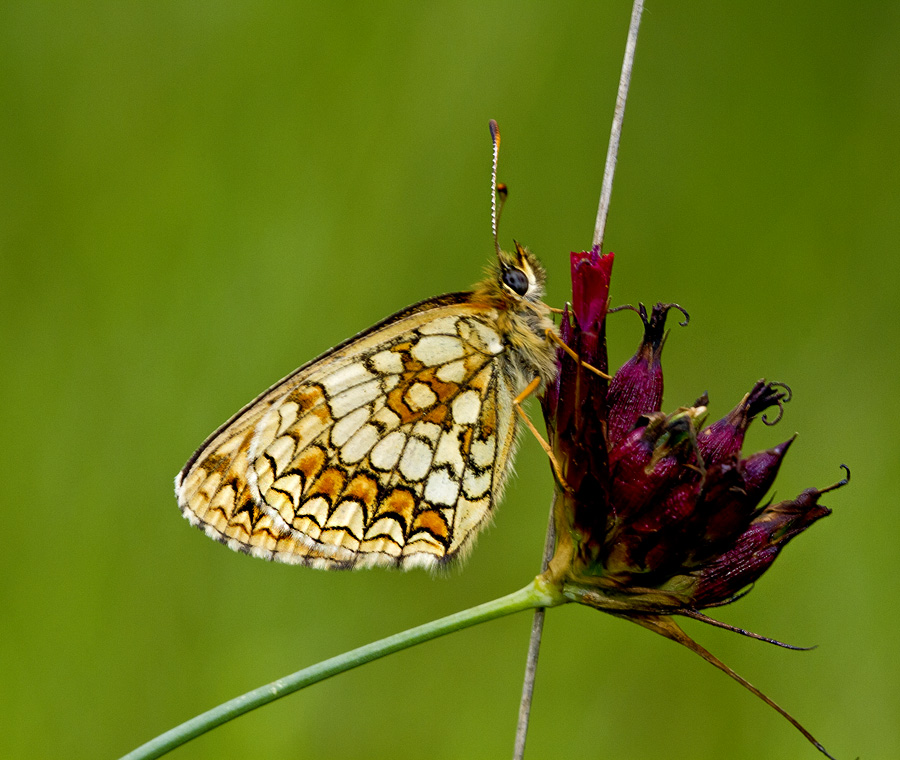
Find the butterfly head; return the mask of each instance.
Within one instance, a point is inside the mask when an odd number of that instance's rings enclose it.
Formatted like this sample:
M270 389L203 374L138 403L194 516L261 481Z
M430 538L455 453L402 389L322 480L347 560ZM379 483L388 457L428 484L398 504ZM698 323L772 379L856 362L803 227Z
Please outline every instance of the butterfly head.
M508 297L515 299L522 299L532 302L538 302L544 294L546 276L544 268L533 254L515 241L515 252L509 252L498 250L498 266L496 274L498 287Z

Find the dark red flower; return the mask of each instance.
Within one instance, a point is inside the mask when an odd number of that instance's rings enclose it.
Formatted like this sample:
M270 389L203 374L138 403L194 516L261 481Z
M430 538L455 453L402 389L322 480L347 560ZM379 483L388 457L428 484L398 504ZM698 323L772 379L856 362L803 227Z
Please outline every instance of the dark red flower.
M762 504L794 439L746 457L741 453L746 429L757 416L772 425L780 419L791 391L783 384L760 380L729 414L705 428L707 396L668 415L661 411L663 390L662 354L667 316L673 308L687 314L676 304L657 304L648 315L643 305L636 308L645 331L637 353L610 377L608 373L605 332L613 254L600 255L598 249L572 254L573 304L564 314L559 334L570 351L559 349L559 373L542 400L551 448L564 476L554 508L557 542L547 575L571 599L638 622L693 649L779 710L824 753L824 749L795 720L685 635L669 616L678 613L728 628L699 611L734 601L769 568L784 546L831 510L818 503L821 495L846 482L821 490L810 488L794 500ZM777 407L777 417L770 422L766 413Z

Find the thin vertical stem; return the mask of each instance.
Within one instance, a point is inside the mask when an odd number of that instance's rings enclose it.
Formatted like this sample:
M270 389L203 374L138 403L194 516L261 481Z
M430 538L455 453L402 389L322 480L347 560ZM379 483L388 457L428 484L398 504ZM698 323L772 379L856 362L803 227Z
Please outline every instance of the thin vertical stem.
M631 78L638 34L643 8L643 0L634 0L627 38L610 137L593 240L593 245L602 250L606 222L608 214L626 102ZM538 657L540 648L545 612L544 608L536 608L534 615L527 658L515 740L513 760L523 760L532 702ZM557 493L551 507L541 567L541 573L546 571L552 556L556 540L554 515Z
M593 245L602 250L605 229L609 208L624 114L631 77L640 22L643 9L643 0L634 1L624 56L611 131L593 239Z
M523 760L525 745L533 696L538 657L540 648L546 608L541 607L535 609L531 632L517 726L514 749L514 760ZM560 496L558 489L554 495L554 499L551 505L549 520L543 553L541 569L542 573L546 571L553 553L555 542L555 509L556 501Z

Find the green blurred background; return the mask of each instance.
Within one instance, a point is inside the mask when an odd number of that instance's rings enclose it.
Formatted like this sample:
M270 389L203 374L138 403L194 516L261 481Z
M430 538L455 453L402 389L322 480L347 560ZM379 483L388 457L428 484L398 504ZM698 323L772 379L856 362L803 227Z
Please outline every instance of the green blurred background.
M551 486L547 465L535 442L526 440L505 502L465 567L440 576L382 571L332 574L266 563L227 551L181 520L172 493L172 478L205 435L266 386L336 342L418 299L471 285L490 256L488 119L497 118L504 138L499 177L511 187L500 239L524 241L549 267L549 302L561 305L569 295L567 252L589 246L630 7L627 2L538 3L12 2L0 6L0 258L5 548L0 559L0 757L112 758L225 699L341 651L519 588L538 568ZM693 314L689 329L674 327L665 353L669 410L709 390L712 415L723 415L760 376L790 383L796 395L778 429L753 428L749 446L766 448L800 431L777 485L778 498L834 482L847 461L854 483L824 500L836 513L793 544L745 600L720 612L724 620L796 643L821 645L812 653L788 652L687 622L686 630L796 715L838 758L900 757L898 444L896 434L900 209L900 6L897 2L691 3L655 0L644 16L606 243L617 255L612 301L679 301ZM530 617L520 615L435 641L331 680L229 724L173 753L176 758L493 758L510 756ZM638 628L583 608L566 607L548 614L527 757L814 758L815 751L776 714L695 656ZM612 362L627 359L640 338L638 320L626 313L611 323Z

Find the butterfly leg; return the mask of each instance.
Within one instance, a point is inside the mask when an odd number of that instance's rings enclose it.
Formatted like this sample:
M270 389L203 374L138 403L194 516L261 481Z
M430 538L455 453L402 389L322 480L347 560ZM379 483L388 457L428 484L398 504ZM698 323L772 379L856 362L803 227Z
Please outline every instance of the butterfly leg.
M546 332L548 339L556 343L572 358L580 365L592 372L605 379L612 380L611 376L588 363L583 361L574 350L567 345L556 333L548 329Z
M566 482L560 465L556 458L550 445L540 434L524 410L521 406L522 402L537 389L540 384L540 377L535 377L518 396L513 399L512 403L514 407L549 458L553 471L561 487L568 493L572 493L571 489Z

